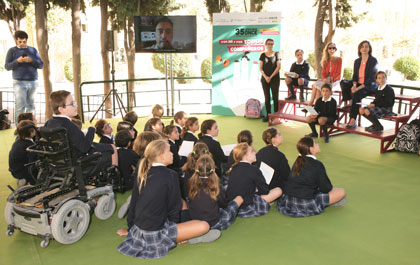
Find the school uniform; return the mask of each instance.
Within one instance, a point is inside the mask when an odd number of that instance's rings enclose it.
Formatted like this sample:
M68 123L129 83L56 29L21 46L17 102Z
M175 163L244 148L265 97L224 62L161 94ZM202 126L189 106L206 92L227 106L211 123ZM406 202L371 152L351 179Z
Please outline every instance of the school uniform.
M217 197L217 201L214 201L203 189L206 183L206 179L202 179L203 184L201 189L197 196L192 200L187 200L189 214L192 220L199 220L206 221L212 229L224 230L228 228L235 221L238 210L238 206L236 202L232 201L228 203L226 198L226 194L225 190L221 186L219 189L219 193Z
M179 149L180 145L181 147L182 141L181 136L179 139L175 141L175 142ZM179 125L177 124L175 125L178 131L179 135L181 135L182 127Z
M293 217L302 217L316 215L322 213L329 204L329 193L333 187L328 177L324 166L321 162L317 160L315 156L309 155L304 157L304 164L299 174L295 176L290 175L283 191L283 194L278 201L277 208L283 214Z
M198 139L192 131L187 131L187 132L182 139L184 141L190 141L194 142L194 145L198 140Z
M148 173L147 184L143 184L140 193L138 187L140 182L136 181L137 185L133 188L127 220L129 231L125 241L118 246L118 251L122 254L139 258L156 259L168 255L168 251L176 246L177 227L176 223L179 222L179 215L182 205L182 201L178 186L178 177L175 172L169 169L162 164L154 163Z
M293 72L299 75L299 77L297 78L291 78L292 80L292 85L295 86L299 86L298 82L298 78L303 78L304 80L304 84L303 86L307 87L308 84L310 79L309 75L309 71L310 67L308 62L305 60L301 63L296 62L291 65L290 72Z
M216 169L216 173L220 178L222 175L222 163L226 163L227 161L227 157L224 153L219 142L215 140L214 139L211 135L207 134L200 138L199 142L203 142L207 145L215 163Z
M391 115L395 115L395 113L393 113L393 107L395 99L395 95L394 91L392 87L386 84L385 86L379 87L375 94L375 98L373 102L370 103L375 104L375 107L369 108L367 109L377 118L383 118L384 116Z
M185 171L184 173L184 177L182 183L183 185L181 187L182 192L182 197L185 201L187 199L188 195L188 180L193 176L194 172L194 170L190 170L192 171Z
M168 141L170 145L170 151L172 152L173 156L173 163L167 166L169 168L173 170L180 176L181 176L182 172L180 164L180 158L178 152L179 147L176 144L172 139L168 139Z
M22 139L18 138L13 144L11 149L9 153L9 170L14 178L19 179L25 179L29 183L33 185L36 183L36 179L38 171L34 166L24 166L26 164L36 161L37 157L35 153L28 152L26 149L31 146L35 144L32 139Z
M89 127L86 134L85 134L73 123L69 117L62 115L54 115L45 123L45 127L50 128L65 128L67 131L67 135L71 146L74 151L74 155L76 158L89 153L100 152L102 153L102 155L97 162L90 172L96 172L104 168L108 167L112 165L112 160L113 148L107 144L93 143L95 131L95 127Z
M229 179L227 191L227 200L232 201L236 196L240 195L244 201L238 212L238 216L243 217L254 217L264 215L268 213L270 206L260 195L265 195L269 193L269 187L264 178L261 171L256 167L247 162L240 162L235 166L234 166L229 175Z
M140 157L139 156L139 155L130 149L124 148L118 148L117 153L118 151L118 166L120 173L121 177L124 178L125 187L126 191L132 189L133 185L133 179L134 179L132 175L134 171L132 167L132 166L137 167L138 162Z
M102 136L101 137L99 143L108 144L115 144L115 141L113 135L104 135Z
M290 167L288 161L286 157L282 152L278 150L278 148L270 144L264 147L258 151L256 155L258 168L261 162L263 162L269 166L274 169L273 177L269 185L270 190L274 188L279 187L283 189L286 181L290 172Z
M337 103L335 99L330 96L326 101L323 96L317 100L315 104L315 109L318 113L317 119L316 119L315 123L318 124L318 118L321 117L327 117L328 119L326 124L328 125L332 125L335 121L337 118Z

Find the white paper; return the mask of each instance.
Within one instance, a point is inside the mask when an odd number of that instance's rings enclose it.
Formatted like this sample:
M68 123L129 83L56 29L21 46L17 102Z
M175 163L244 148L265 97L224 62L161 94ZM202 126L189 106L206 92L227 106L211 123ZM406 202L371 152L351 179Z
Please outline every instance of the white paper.
M192 141L183 141L180 148L178 152L179 156L183 156L187 157L193 150L194 142Z
M286 72L285 74L289 77L294 78L298 75L294 72Z
M370 104L367 104L362 102L360 102L355 104L361 105L361 107L366 107Z
M236 145L237 144L229 144L231 145L227 145L221 146L221 147L225 155L225 156L229 156L231 152Z
M269 166L265 163L261 161L260 169L265 179L267 184L270 184L271 181L274 173L274 169Z
M305 106L307 105L303 106L311 115L318 115L318 112L311 106Z

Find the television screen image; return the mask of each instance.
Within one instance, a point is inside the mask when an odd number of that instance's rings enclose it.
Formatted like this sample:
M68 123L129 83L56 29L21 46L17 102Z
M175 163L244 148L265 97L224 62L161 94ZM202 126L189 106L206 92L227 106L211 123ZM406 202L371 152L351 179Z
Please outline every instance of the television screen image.
M135 36L135 44L136 52L141 53L196 53L196 16L134 16Z

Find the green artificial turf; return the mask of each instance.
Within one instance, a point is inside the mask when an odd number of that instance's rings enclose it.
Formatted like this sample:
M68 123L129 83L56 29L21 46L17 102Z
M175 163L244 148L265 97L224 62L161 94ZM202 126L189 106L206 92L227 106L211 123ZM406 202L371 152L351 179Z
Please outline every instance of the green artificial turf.
M357 135L348 134L332 138L329 144L324 144L323 139L319 139L321 151L317 158L322 161L334 186L346 188L348 201L343 207L330 207L321 215L304 218L293 218L281 215L274 206L266 216L247 219L238 218L230 228L222 233L222 237L214 243L191 245L181 245L170 251L169 256L156 260L142 260L120 255L116 248L123 238L116 236L116 230L126 226L126 222L117 218L116 213L108 220L100 221L93 214L89 229L80 241L71 245L62 245L53 240L47 248L43 249L39 246L41 239L37 237L17 231L10 237L5 237L6 227L4 218L0 218L0 264L36 265L41 264L126 264L264 264L420 264L420 191L420 159L419 155L394 152L383 154L379 154L379 140ZM239 117L208 116L198 115L200 122L207 118L217 119L220 129L219 141L222 145L235 143L237 133L243 129L250 129L254 136L254 146L257 150L264 146L260 135L267 126L259 120L246 119ZM8 171L8 154L14 139L12 130L0 131L1 157L0 184L0 208L4 209L6 198L10 192L6 185L16 186L15 181ZM284 138L284 142L280 149L286 156L291 166L297 155L295 145L299 138L310 131L306 124L288 122L277 126ZM117 210L128 196L129 192L117 195ZM142 131L146 119L141 119L136 125L137 131ZM115 129L118 119L111 121ZM169 124L169 120L164 119L164 124Z

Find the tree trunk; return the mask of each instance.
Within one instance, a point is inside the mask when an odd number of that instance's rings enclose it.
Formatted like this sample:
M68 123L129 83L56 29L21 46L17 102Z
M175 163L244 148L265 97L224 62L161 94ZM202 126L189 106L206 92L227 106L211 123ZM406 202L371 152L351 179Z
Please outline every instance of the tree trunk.
M127 57L128 73L128 79L134 79L135 77L135 51L134 28L134 17L129 17L124 27L124 44L126 52ZM134 82L129 82L128 85L129 106L127 106L127 109L130 110L133 108L134 104Z
M255 0L250 0L250 12L256 12L257 10L256 9L256 5Z
M107 28L108 22L108 9L107 11L108 4L108 0L100 0L101 20L101 30L100 34L101 46L101 55L103 63L103 80L111 80L110 73L110 66L109 53L106 48L108 45L107 32L108 26ZM105 103L105 110L111 110L112 106L111 97L109 97ZM104 94L107 95L110 91L110 83L104 83ZM105 116L107 118L111 118L112 116L111 112L106 111Z
M246 0L243 0L245 12L249 12L247 10L247 5Z
M315 25L315 32L314 36L315 44L315 61L317 78L321 78L322 69L321 64L322 54L324 45L323 38L323 29L326 13L326 11L328 7L328 1L330 0L319 0L318 3L318 8Z
M52 110L49 101L49 97L52 91L52 84L50 78L50 65L48 52L49 50L48 40L47 21L47 15L46 4L45 0L37 0L35 3L36 32L38 49L42 60L44 64L43 71L44 86L45 96L45 117L47 121L52 115Z
M73 76L74 90L75 100L81 107L82 102L79 91L79 87L81 82L81 20L80 18L81 4L80 0L72 0L72 7L71 11L72 15L72 49L73 71ZM81 112L79 115L83 115Z

